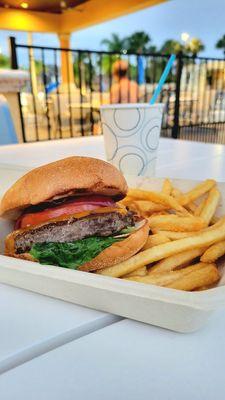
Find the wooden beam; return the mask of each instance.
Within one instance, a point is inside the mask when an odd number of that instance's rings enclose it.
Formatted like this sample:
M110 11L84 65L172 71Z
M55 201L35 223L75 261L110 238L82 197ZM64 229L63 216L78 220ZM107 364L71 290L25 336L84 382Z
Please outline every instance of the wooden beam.
M15 30L33 32L56 32L60 31L60 15L58 14L47 13L41 12L37 12L26 10L5 9L0 7L0 29L5 30Z
M66 11L62 14L56 14L43 12L39 12L27 10L0 8L0 30L15 30L33 32L69 33L100 23L131 13L138 11L145 8L159 4L168 0L110 0L91 0L76 8Z
M73 64L72 56L71 52L62 51L60 52L61 62L61 73L62 83L63 85L67 85L71 83L74 83L74 79ZM60 47L66 49L66 48L70 48L70 34L58 34L59 41L60 45Z
M62 15L61 20L61 30L64 32L71 32L91 26L100 23L125 15L138 11L142 9L156 5L164 2L168 0L110 0L112 1L104 0L92 0L86 3L85 3L76 10L76 8L69 10L65 11Z

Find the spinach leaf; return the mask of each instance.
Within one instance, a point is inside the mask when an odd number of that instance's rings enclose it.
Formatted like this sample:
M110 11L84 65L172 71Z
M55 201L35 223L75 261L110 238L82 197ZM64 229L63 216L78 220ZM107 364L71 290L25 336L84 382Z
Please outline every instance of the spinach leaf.
M89 261L95 257L101 252L105 249L110 246L114 243L118 241L123 240L123 238L105 237L89 237L91 238L86 238L72 242L60 243L56 243L52 242L48 243L38 243L33 245L30 251L31 255L42 264L57 265L63 267L72 269L76 269L85 263Z

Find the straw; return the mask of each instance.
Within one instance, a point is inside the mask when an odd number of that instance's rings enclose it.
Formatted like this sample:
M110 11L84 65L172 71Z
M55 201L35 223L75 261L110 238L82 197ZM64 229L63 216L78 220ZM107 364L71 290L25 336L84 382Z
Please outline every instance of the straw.
M171 69L176 58L176 55L172 54L169 59L165 68L162 74L158 84L151 99L150 100L149 104L152 105L155 103L162 89L163 85L165 82Z

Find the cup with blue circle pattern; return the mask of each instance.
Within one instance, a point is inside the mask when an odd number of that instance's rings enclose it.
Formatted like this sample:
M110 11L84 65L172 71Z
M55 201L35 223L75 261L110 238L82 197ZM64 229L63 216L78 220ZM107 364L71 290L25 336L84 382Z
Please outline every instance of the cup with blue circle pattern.
M107 160L118 168L124 175L146 176L151 177L155 175L155 171L162 121L164 104L159 103L152 105L139 103L135 104L119 104L103 105L100 109L106 156Z

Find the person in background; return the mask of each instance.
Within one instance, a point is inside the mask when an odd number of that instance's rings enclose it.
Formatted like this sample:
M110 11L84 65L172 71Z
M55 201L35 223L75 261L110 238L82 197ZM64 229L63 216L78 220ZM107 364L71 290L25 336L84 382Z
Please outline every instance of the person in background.
M130 80L128 76L128 72L129 66L127 61L123 60L117 60L113 65L113 83L111 87L110 92L111 103L134 103L138 102L138 84L134 81Z

